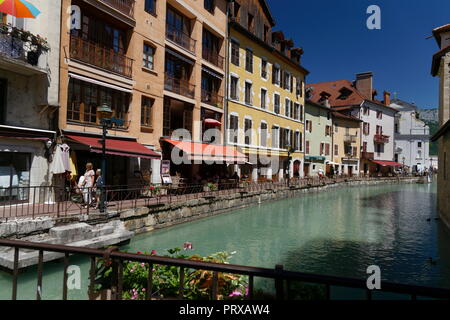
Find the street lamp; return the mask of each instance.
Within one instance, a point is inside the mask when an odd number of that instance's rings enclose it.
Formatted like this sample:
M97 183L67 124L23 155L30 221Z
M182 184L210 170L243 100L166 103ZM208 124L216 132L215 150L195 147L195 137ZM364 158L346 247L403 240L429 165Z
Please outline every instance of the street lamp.
M104 213L106 209L105 201L106 197L106 191L105 187L106 177L106 160L107 162L106 153L106 140L108 131L106 131L114 126L123 126L123 120L112 118L113 113L112 109L105 103L104 103L97 108L97 116L100 121L102 128L102 139L103 140L99 141L102 146L101 178L102 176L101 194L99 206L99 212Z
M290 163L292 159L291 156L291 154L295 152L295 149L289 145L286 146L286 147L288 150L287 168L288 180L288 187L290 187Z

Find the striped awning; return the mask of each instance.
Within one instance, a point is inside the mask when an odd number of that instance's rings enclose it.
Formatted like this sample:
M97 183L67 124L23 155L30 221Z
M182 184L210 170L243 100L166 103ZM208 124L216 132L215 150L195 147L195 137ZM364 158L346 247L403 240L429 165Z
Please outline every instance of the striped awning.
M220 74L208 68L202 66L202 72L203 70L206 74L207 73L212 76L221 80L223 79L223 75Z

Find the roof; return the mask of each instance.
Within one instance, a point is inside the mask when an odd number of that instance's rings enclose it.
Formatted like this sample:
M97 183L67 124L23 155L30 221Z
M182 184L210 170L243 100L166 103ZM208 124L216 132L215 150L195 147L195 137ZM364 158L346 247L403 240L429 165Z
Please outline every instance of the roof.
M308 84L307 87L313 87L312 96L310 96L310 100L314 102L318 103L321 97L321 93L325 91L330 94L329 102L332 107L346 106L355 105L360 105L364 102L364 98L353 86L352 82L345 80L336 80L338 81L333 81L317 83L313 84ZM337 98L341 95L340 90L344 88L350 90L351 92L347 99L343 100Z
M274 18L272 14L269 6L266 1L267 0L259 0L260 5L261 5L264 12L268 19L272 25L272 27L275 26L276 23Z
M354 117L343 114L339 112L333 111L332 114L333 117L339 118L343 119L348 120L359 122L361 122L363 121L359 119Z
M439 47L441 44L441 39L440 34L444 32L450 31L450 24L447 24L436 28L432 31L436 41L437 41Z
M434 142L436 141L448 132L450 132L450 120L448 120L438 131L431 139L432 142Z
M440 60L443 56L449 52L450 52L450 45L447 46L439 51L433 55L432 61L432 65L431 72L432 76L436 76L438 74L440 65Z
M365 99L363 95L356 89L351 81L345 80L338 80L336 81L324 82L312 84L308 84L306 88L313 88L312 93L311 100L318 103L321 97L322 92L330 93L329 102L333 109L341 111L348 109L352 106L361 106L363 102L367 101L392 110L397 111L396 109L386 105L382 102L376 99L370 100ZM340 99L340 97L343 92L347 92L347 97L344 99Z

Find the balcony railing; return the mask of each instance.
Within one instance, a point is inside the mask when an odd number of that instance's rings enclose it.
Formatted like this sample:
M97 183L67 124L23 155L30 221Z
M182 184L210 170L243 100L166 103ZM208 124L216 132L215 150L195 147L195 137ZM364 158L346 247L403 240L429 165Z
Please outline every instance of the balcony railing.
M71 59L77 60L106 70L130 78L132 77L132 70L133 60L124 55L118 53L111 49L96 43L73 36L71 36L70 55Z
M374 159L374 153L372 152L361 152L361 159L369 160Z
M216 92L210 91L203 89L202 88L201 96L202 102L221 108L223 107L223 101L224 97L220 95Z
M355 135L345 135L344 138L344 142L347 143L356 143L357 139L357 136Z
M203 47L202 52L202 56L205 60L222 69L223 69L224 65L224 57L213 51L208 48Z
M174 27L174 26L167 24L166 27L166 38L171 41L179 45L192 53L195 53L196 45L196 40L192 39L190 36Z
M38 39L29 32L23 31L9 25L0 24L0 56L19 61L24 62L32 66L46 66L47 51L42 48L43 44L31 39Z
M135 0L100 0L100 1L105 3L121 12L130 17L134 17L134 12Z
M389 143L389 136L388 136L381 134L376 134L374 137L374 142L382 144Z
M190 84L187 80L174 77L173 75L166 73L165 74L165 83L164 88L169 91L185 96L191 98L195 98L195 85Z

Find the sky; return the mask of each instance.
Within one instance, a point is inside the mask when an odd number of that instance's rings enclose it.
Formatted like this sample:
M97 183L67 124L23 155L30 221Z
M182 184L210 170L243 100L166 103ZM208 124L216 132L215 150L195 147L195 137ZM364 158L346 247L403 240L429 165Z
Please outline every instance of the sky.
M374 76L374 87L378 92L377 98L382 100L383 90L391 91L391 96L413 103L422 108L438 108L438 79L431 76L431 67L432 55L439 50L435 39L425 39L432 34L432 29L450 22L450 0L267 0L276 22L275 30L282 30L286 37L293 39L297 47L302 47L305 52L302 58L302 64L310 73L307 77L307 83L311 83L345 79L354 81L356 73L372 71ZM368 30L366 23L370 15L365 12L370 5L377 5L381 10L381 30Z

